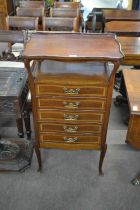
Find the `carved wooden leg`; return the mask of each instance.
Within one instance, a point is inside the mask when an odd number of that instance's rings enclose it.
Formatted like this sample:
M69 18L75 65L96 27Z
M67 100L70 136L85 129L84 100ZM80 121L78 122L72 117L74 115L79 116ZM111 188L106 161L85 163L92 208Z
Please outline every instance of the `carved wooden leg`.
M23 124L23 123L21 116L20 118L17 118L16 121L18 131L18 135L21 139L22 138L24 137Z
M102 149L100 156L99 165L99 174L102 175L103 175L102 167L104 159L106 152L107 148L107 144L105 144Z
M30 113L28 111L24 111L23 115L25 126L26 131L27 135L27 138L30 139L31 137L31 131L30 118Z
M36 144L35 146L35 150L38 162L38 171L41 171L42 167L41 155L40 150Z

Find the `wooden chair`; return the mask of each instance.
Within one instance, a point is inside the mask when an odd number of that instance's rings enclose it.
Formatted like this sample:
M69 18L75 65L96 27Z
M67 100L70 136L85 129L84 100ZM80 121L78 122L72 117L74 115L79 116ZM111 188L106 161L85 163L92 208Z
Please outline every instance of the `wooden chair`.
M80 8L80 3L78 2L55 2L54 5L55 8L68 8L75 9Z
M42 19L44 16L44 8L43 7L41 8L23 8L17 7L16 12L17 16L28 17L39 17L39 22L40 20L42 24Z
M80 13L80 10L78 9L62 8L51 8L50 11L50 16L53 17L65 17L70 18L79 17Z
M7 16L6 19L6 29L8 30L12 29L15 30L13 29L18 30L38 30L38 17L25 17L11 16Z
M43 20L43 31L49 30L52 31L69 31L78 32L79 30L79 25L77 19L78 18L63 18L59 17L61 18L55 17L44 17Z
M50 17L58 17L69 18L73 18L77 17L78 24L80 25L81 21L80 9L76 9L62 8L51 8L50 11Z
M19 7L32 8L41 8L39 7L43 8L41 7L45 8L45 1L19 1Z
M25 37L23 31L17 31L7 30L9 31L5 30L1 30L0 33L0 42L7 42L12 44L17 43L24 43L25 39Z

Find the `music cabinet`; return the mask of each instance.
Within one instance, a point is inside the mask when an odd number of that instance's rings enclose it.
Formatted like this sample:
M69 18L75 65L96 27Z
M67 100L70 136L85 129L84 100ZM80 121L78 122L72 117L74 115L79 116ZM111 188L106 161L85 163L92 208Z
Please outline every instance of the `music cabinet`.
M82 149L91 149L101 151L99 163L99 173L102 174L102 166L107 147L106 140L106 136L109 117L114 79L115 72L119 66L119 60L123 58L123 54L121 53L119 44L113 34L67 34L60 33L56 34L42 34L38 33L32 35L31 39L26 46L23 54L25 65L28 71L30 88L31 92L34 124L35 136L36 143L35 148L39 165L39 169L41 169L41 161L40 148ZM33 59L35 63L34 69L30 68L30 63ZM108 61L114 64L112 71L109 67Z

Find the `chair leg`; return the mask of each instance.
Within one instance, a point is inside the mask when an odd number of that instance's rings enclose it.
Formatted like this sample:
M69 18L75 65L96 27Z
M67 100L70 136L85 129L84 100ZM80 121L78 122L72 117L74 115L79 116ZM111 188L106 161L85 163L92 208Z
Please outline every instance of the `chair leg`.
M23 122L21 117L20 117L16 119L16 121L18 132L18 136L21 138L25 137L24 136L23 126Z
M105 144L102 149L101 151L99 163L99 174L102 175L103 175L102 167L104 159L106 152L107 148L107 144Z
M24 122L27 135L27 138L30 139L31 137L31 130L30 117L30 113L29 112L25 110L23 113Z

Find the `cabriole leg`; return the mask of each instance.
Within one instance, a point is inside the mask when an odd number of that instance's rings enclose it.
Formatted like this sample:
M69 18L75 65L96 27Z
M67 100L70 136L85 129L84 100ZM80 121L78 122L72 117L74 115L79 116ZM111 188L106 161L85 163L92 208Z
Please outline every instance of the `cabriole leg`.
M41 171L42 167L41 155L40 150L36 144L35 146L35 150L38 162L38 171Z
M100 156L99 165L99 174L102 175L103 175L102 167L104 159L106 152L107 148L107 144L103 145Z

